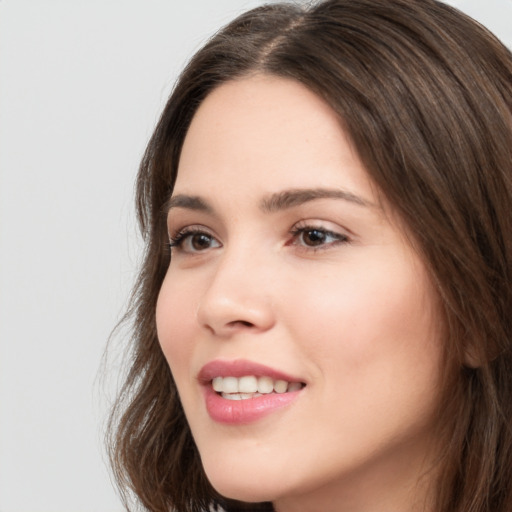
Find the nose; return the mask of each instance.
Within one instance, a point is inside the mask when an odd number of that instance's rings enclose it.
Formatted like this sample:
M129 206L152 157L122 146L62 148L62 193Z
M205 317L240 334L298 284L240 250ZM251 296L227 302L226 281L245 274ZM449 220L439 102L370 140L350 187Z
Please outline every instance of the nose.
M218 337L227 338L240 331L253 333L264 332L272 328L275 322L272 297L272 287L270 281L270 266L255 255L255 251L247 250L220 256L212 271L207 285L198 305L197 318L200 325Z

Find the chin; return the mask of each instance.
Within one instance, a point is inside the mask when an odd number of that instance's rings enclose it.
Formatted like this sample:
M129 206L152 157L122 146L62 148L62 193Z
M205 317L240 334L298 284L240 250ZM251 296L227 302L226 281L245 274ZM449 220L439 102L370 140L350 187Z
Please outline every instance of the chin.
M277 485L282 485L279 479L271 481L261 477L261 474L254 471L250 475L237 471L223 471L217 467L214 471L206 471L206 475L210 483L217 492L226 498L249 503L270 502L275 500L280 494Z
M219 482L210 480L210 482L216 491L221 495L226 498L243 502L252 503L269 502L274 501L275 498L272 493L266 491L258 486L258 480L256 477L254 483L249 483L246 481L236 484L224 482Z

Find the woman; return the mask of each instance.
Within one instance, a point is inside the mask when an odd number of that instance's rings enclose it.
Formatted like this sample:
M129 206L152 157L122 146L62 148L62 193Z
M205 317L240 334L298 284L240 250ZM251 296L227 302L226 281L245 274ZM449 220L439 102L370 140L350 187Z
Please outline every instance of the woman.
M290 5L263 6L236 19L195 55L176 85L147 149L138 178L138 215L148 247L132 305L134 331L133 364L113 417L112 458L120 486L131 488L148 511L198 511L221 506L227 510L328 511L504 512L512 509L511 290L512 234L512 59L510 53L487 31L457 11L435 0L328 0L306 8Z

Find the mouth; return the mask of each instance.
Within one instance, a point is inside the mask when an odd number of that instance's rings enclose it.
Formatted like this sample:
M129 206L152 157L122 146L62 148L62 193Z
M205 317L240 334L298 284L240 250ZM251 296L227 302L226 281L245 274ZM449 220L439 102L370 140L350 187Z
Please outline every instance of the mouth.
M244 400L256 398L274 393L279 394L288 393L301 390L305 385L304 383L295 381L289 381L281 379L274 379L269 376L264 376L246 375L241 377L229 376L217 376L212 379L211 384L214 391L224 399L233 400Z
M223 360L216 360L208 363L199 372L198 379L203 389L206 408L210 416L214 421L226 424L246 424L255 422L268 415L286 407L298 400L307 384L301 379L252 361L242 360L227 361Z

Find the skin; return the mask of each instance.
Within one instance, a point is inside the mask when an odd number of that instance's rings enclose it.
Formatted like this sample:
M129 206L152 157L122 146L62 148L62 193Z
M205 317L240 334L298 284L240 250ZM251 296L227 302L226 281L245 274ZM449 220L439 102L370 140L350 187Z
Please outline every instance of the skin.
M385 207L334 113L320 98L295 81L256 75L222 85L208 96L196 113L184 143L174 195L199 196L208 208L179 203L168 212L168 227L171 239L184 230L193 230L172 248L171 262L159 296L156 319L160 343L172 372L208 478L222 495L245 501L273 501L278 512L390 512L430 510L428 484L433 477L435 411L439 401L441 345L437 296L420 257L406 240L405 232L389 207ZM197 375L203 365L215 359L227 360L248 359L299 377L306 385L293 403L247 425L226 425L210 419ZM285 191L320 188L343 193L338 197L319 198L268 209L268 197Z

